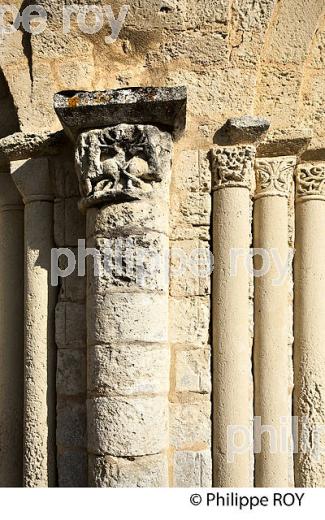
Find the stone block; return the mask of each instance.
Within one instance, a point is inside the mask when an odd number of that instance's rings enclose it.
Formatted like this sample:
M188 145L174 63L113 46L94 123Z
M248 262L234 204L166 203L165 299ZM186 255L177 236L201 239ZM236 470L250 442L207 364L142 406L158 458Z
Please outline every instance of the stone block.
M178 297L187 296L204 296L210 294L211 276L213 269L213 256L208 243L204 241L196 240L185 240L181 241L174 241L170 243L170 295Z
M147 234L107 239L98 239L93 242L99 253L95 258L89 258L88 265L89 278L92 282L88 287L88 291L103 294L108 292L139 291L168 292L169 270L169 249L168 238L162 233L148 233ZM99 268L97 274L95 270L96 265Z
M180 487L184 488L191 487L212 487L212 463L210 450L205 451L184 451L176 452L174 458L174 481L175 487Z
M194 350L176 350L176 363L175 367L176 377L176 392L195 392L207 394L211 392L210 352L210 349L198 349Z
M209 338L210 312L210 302L208 297L196 297L180 298L170 297L170 342L175 343L190 344L197 345L202 344L207 345Z
M169 389L169 348L166 346L139 344L135 345L124 345L119 347L111 346L95 346L88 349L88 391L93 392L104 393L108 395L125 395L144 394L167 393Z
M57 456L58 474L58 481L59 487L88 487L87 455L86 451L77 451L67 450L62 453L59 452Z
M58 399L57 406L57 433L56 437L58 446L62 447L85 448L86 446L86 407L84 402L70 399L66 399Z
M166 454L158 454L158 455L130 458L103 457L91 455L89 461L89 485L95 487L131 487L168 487L168 466Z
M183 450L192 449L201 450L211 445L211 403L207 400L200 400L200 402L194 403L172 403L170 406L170 443L172 447Z
M59 302L56 306L55 317L56 343L59 348L75 347L82 348L86 346L86 318L85 305L80 303L64 302Z
M85 349L58 349L57 354L57 364L56 383L57 393L64 395L78 395L86 393L87 386L86 385L86 369L87 365L86 360L86 354Z
M96 296L90 295L87 303L88 313L88 321L89 325L88 334L89 344L105 343L130 341L151 342L166 342L168 338L168 298L164 295L154 295L142 293L121 293L117 294L108 294L104 296Z
M119 457L130 457L156 454L167 448L168 442L168 402L166 397L157 396L155 397L119 398L98 397L88 400L87 405L88 412L87 416L88 422L88 448L91 453L98 454L107 454Z

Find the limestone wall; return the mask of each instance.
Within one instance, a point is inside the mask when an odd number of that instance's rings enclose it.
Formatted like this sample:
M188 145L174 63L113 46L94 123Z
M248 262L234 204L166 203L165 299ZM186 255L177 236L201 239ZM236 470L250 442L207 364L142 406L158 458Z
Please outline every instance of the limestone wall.
M241 297L248 313L241 325L247 331L246 356L249 365L244 376L245 419L252 431L253 413L263 416L267 408L279 411L278 403L269 400L263 378L283 390L281 409L291 416L292 402L297 416L307 415L312 425L325 415L322 371L314 368L323 363L320 345L324 338L321 320L313 322L320 335L309 329L300 306L314 317L314 276L304 276L305 269L314 269L321 288L324 279L320 260L314 264L308 253L318 238L312 237L318 214L323 218L323 191L325 132L323 108L325 100L325 13L323 0L139 0L131 2L116 42L104 42L111 31L107 23L98 34L83 34L72 15L70 33L63 34L62 0L38 0L37 4L45 8L49 16L44 31L36 36L21 30L3 36L0 47L0 182L6 186L18 160L33 156L33 142L37 142L37 154L48 156L49 172L52 181L53 229L47 228L56 248L67 248L77 255L78 239L90 239L86 229L86 216L78 207L80 194L74 161L75 147L66 136L39 151L43 133L63 130L53 107L53 96L62 90L93 91L131 87L160 87L187 86L186 130L174 143L171 152L172 164L165 215L171 260L167 287L160 291L168 308L167 340L149 340L140 328L135 342L144 342L143 362L155 367L147 373L150 382L160 370L169 375L153 391L133 393L144 399L168 399L167 442L156 449L110 452L110 447L88 448L102 415L91 416L95 430L87 433L90 423L89 400L117 398L109 384L91 387L90 333L91 329L89 303L94 286L74 272L60 281L56 297L55 318L56 365L49 370L56 379L56 437L50 443L56 458L55 464L48 459L54 478L47 485L70 486L104 485L109 486L144 485L177 487L223 485L325 485L323 465L315 467L308 457L297 455L294 464L291 445L280 463L282 480L273 480L255 458L251 444L244 465L245 480L222 480L222 446L216 439L220 418L226 417L223 400L213 391L226 383L215 379L228 376L233 386L224 387L224 399L230 398L229 409L237 409L240 392L233 372L217 368L218 354L211 362L225 315L230 330L222 329L226 340L236 326L235 303L242 312ZM218 318L214 318L215 294L211 275L186 268L181 277L172 273L177 269L179 248L189 259L194 250L213 251L220 260L221 234L232 234L228 222L243 224L250 247L285 247L285 242L299 250L295 266L298 305L293 312L293 268L289 272L289 283L280 297L287 304L274 310L278 292L263 300L264 289L249 274L247 295L235 288L231 308L225 309L222 303ZM294 180L301 168L292 167L288 194L274 205L273 195L256 204L256 182L261 158L271 161L279 157L293 157L296 164L318 167L314 199L294 204ZM251 143L259 159L253 164L243 209L241 196L230 190L229 204L216 202L215 185L216 170L211 161L211 150ZM117 373L125 396L145 379L145 366L125 351L115 352L117 339L107 341L109 327L103 316L99 318L98 350L113 340L109 358ZM228 119L245 115L265 117L270 123L269 131L252 143L231 141L224 125ZM23 439L23 353L17 360L14 355L19 381L14 403L20 418L20 433L13 439L17 446ZM8 465L0 466L0 485L23 485L23 456L19 452L11 480L3 477ZM276 338L262 335L273 325L262 318L267 313L286 313L282 333ZM116 216L104 211L93 231L93 239L117 237L107 223ZM17 225L20 243L7 246L22 255L23 245L21 213L7 222L2 211L1 228ZM262 349L284 344L276 379L267 376L277 359L276 353L266 361ZM75 5L111 6L116 16L126 2L110 0L79 1ZM5 332L13 343L22 342L22 294L17 292L20 329ZM19 136L8 143L1 139L16 133L31 134L23 146ZM168 358L163 361L150 350L167 348ZM13 390L0 367L0 387ZM0 253L0 270L10 273L4 254ZM12 288L3 286L1 301L6 301ZM16 0L9 3L22 10L29 4ZM3 340L0 355L13 370L5 354L6 344ZM13 288L23 279L22 261ZM160 427L152 416L148 423L148 439L151 427ZM8 406L0 400L0 421ZM319 290L317 304L322 310L325 303ZM109 321L123 335L118 319ZM11 204L9 191L0 206ZM293 332L298 336L293 359ZM292 394L293 379L298 390L295 398ZM105 291L115 284L104 280ZM43 279L43 298L49 289ZM279 246L276 229L283 234ZM119 317L121 301L114 306ZM257 391L264 396L257 405ZM162 413L159 405L151 415ZM261 311L261 322L254 318ZM25 291L25 310L29 302ZM132 303L130 313L137 307Z

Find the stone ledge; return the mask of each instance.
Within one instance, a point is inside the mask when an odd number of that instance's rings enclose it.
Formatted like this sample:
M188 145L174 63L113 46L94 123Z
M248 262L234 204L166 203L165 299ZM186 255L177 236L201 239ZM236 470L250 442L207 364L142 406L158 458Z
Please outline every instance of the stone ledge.
M65 142L66 138L63 131L53 132L46 132L39 134L32 133L28 134L20 132L11 135L0 139L0 162L4 162L22 160L28 159L34 157L53 155L59 154L62 146Z
M123 123L132 124L149 124L164 125L173 129L175 137L181 135L185 129L186 119L186 110L187 92L185 86L167 88L141 87L125 88L121 89L89 92L83 91L63 91L54 95L54 108L62 125L69 137L75 140L78 134L84 130L112 126Z

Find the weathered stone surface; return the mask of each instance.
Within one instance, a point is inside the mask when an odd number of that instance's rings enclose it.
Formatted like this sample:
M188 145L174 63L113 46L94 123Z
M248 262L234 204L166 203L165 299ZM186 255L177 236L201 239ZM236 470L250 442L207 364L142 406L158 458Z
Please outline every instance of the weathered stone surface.
M212 487L212 467L211 452L207 450L205 451L180 451L175 453L174 460L175 475L174 478L176 487Z
M59 200L55 202L54 207L55 240L57 247L77 247L79 239L84 239L86 234L86 220L84 215L78 210L78 198L69 198L67 199Z
M163 346L158 345L124 345L119 347L113 346L97 346L91 347L88 351L88 391L109 395L125 395L144 394L167 393L169 389L169 351L167 345Z
M66 139L63 132L61 131L55 133L47 132L40 134L31 133L31 134L19 132L0 139L0 161L14 161L27 159L34 157L58 154Z
M138 457L122 458L98 456L91 455L89 461L89 485L95 487L168 487L168 466L166 454L159 454L150 456Z
M270 123L267 119L253 116L246 115L244 116L229 119L224 126L224 132L228 141L228 144L233 145L255 143L260 140L270 127Z
M256 149L253 145L229 146L216 148L212 150L213 185L213 190L233 187L237 187L250 189L253 178L253 171Z
M91 454L107 454L115 456L130 457L156 454L167 448L168 442L167 428L168 414L167 397L157 396L155 397L134 397L116 398L100 397L91 399L87 401L88 439L88 448Z
M95 208L90 208L87 212L87 238L100 237L114 237L119 236L123 237L136 234L142 234L146 232L156 232L168 234L168 220L166 217L169 213L169 207L168 203L160 200L152 203L146 200L133 201L132 204L126 203L117 204L113 206L109 205L99 209ZM93 244L89 243L90 247Z
M190 449L200 450L208 447L211 443L211 405L209 400L200 400L200 402L187 404L188 403L170 404L170 444L177 449L185 450Z
M199 349L195 350L176 350L176 362L175 366L176 376L176 381L175 390L181 392L195 392L207 394L211 391L210 353L210 350L206 349Z
M92 245L98 249L99 255L94 259L88 259L88 272L92 272L97 264L100 269L100 276L92 276L92 283L88 285L88 292L99 294L134 291L163 292L168 293L169 275L169 247L168 238L163 234L151 233L140 235L131 235L127 237L114 237L110 239L95 239Z
M204 296L210 293L210 278L213 268L213 258L207 243L205 241L193 240L185 240L183 241L175 241L171 242L170 253L170 295L178 297L187 296Z
M86 406L84 402L70 399L59 399L57 405L57 430L56 434L57 444L61 447L65 447L82 448L86 446Z
M67 450L62 453L58 453L57 457L58 471L58 483L59 487L87 487L88 483L87 474L87 455L85 451L77 451Z
M166 193L166 187L169 183L172 139L169 133L160 131L156 126L150 126L121 124L113 127L81 133L78 139L76 149L76 167L81 195L80 208L84 210L92 206L98 206L109 203L117 203L145 199L158 198L161 192Z
M81 303L85 301L86 295L86 276L79 276L77 266L71 273L66 276L60 277L60 301L68 301L76 303L79 302ZM63 254L59 257L58 264L60 269L64 272L68 267L68 260L67 255ZM78 257L78 249L69 247L68 250L73 254L75 259L79 258Z
M191 344L207 344L209 336L209 324L210 320L209 305L209 298L205 297L176 298L172 297L170 300L170 341L174 343Z
M75 347L84 348L86 344L86 323L85 306L79 303L65 302L59 302L56 307L55 316L56 339L56 343L59 348Z
M73 136L86 128L96 128L115 125L120 123L137 124L141 123L148 124L159 124L171 127L178 136L185 129L186 95L186 87L163 88L139 87L132 88L91 92L83 92L67 91L56 94L54 100L54 108L62 124Z
M168 301L164 295L155 295L138 293L120 293L118 294L107 294L104 296L94 296L90 294L88 301L88 321L89 325L88 334L88 341L89 345L103 343L131 341L150 342L163 342L167 341L168 324Z
M86 393L86 352L82 349L59 349L57 355L57 363L56 386L58 394L69 395L77 395Z

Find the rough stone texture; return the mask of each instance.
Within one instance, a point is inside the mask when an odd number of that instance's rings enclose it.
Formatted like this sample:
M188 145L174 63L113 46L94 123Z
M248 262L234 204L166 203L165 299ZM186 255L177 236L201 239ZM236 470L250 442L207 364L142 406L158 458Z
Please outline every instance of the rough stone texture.
M79 303L59 301L56 307L56 343L59 348L75 347L84 348L86 343L86 332L85 309L85 305Z
M325 417L324 394L324 373L325 359L323 347L325 334L325 325L322 313L318 312L324 303L325 280L323 267L325 260L325 243L322 231L325 220L325 196L323 187L325 180L325 162L301 164L298 168L296 183L296 251L294 267L295 298L294 305L294 334L295 338L294 353L294 413L298 418L296 434L297 450L295 457L295 485L303 487L324 487L325 483L324 456L324 426Z
M204 345L208 343L209 327L209 298L205 297L195 298L197 297L181 298L174 298L170 298L170 341L174 343L184 343L196 345Z
M103 297L90 295L88 299L88 320L90 325L88 332L88 340L89 344L117 342L115 341L130 341L163 342L167 341L168 317L168 304L165 295L132 293L107 294Z
M100 238L93 241L92 246L98 249L98 259L90 260L88 266L88 271L93 270L98 263L100 267L100 276L94 278L88 289L90 293L103 295L107 292L135 292L144 291L155 293L163 293L168 291L169 271L168 237L160 233L152 233L148 232L141 235L130 235L126 237L114 237L107 239ZM123 258L127 259L126 263Z
M209 394L211 390L210 354L210 350L206 349L198 349L196 350L180 350L176 351L176 359L175 363L176 379L175 388L177 392L196 392L204 394Z
M58 483L59 487L87 487L87 454L83 451L73 451L69 450L62 453L58 453L57 457L58 471Z
M57 393L57 471L59 487L86 487L88 480L87 456L86 447L86 392L87 388L86 373L87 366L86 349L86 312L85 308L86 290L86 280L74 270L70 275L59 279L59 291L55 317L57 353L56 387ZM70 250L77 260L78 249L70 246L77 245L79 239L85 240L86 229L85 218L79 211L77 205L79 192L77 179L74 171L73 154L69 147L65 147L60 156L53 157L50 163L53 182L56 198L54 206L54 233L56 246L62 248ZM60 269L64 270L67 266L67 255L60 255L58 262Z
M24 384L24 360L23 356L24 346L24 267L23 263L24 253L24 209L21 197L7 169L0 173L1 184L0 203L0 232L1 236L0 259L0 267L3 278L0 289L0 326L1 330L0 343L0 481L0 487L21 487L23 480L23 406Z
M198 450L206 448L211 445L210 420L211 407L210 402L202 399L196 403L188 403L170 404L170 445L179 450L197 449Z
M58 154L66 139L62 131L54 133L34 134L15 133L7 137L0 139L0 160L6 160L13 161L26 159L33 157Z
M89 464L90 466L90 486L97 487L168 487L168 478L167 480L168 469L167 458L165 454L154 455L141 457L119 458L109 456L103 457L90 456ZM95 477L100 474L100 478Z
M261 140L271 125L268 120L260 117L242 116L243 117L232 118L228 119L223 128L224 137L227 144L233 145L255 143L259 140Z
M324 160L324 143L325 17L323 0L235 0L143 0L131 3L129 11L116 41L107 45L104 38L111 33L107 24L99 34L84 34L78 29L74 16L70 34L62 34L62 0L41 0L49 15L45 33L28 37L21 31L5 36L0 45L0 130L1 144L13 154L31 153L41 134L53 133L62 129L53 107L54 93L71 89L89 91L141 86L171 87L185 85L188 92L186 133L175 147L170 197L156 206L142 201L110 207L88 210L88 230L89 248L92 238L136 234L144 230L168 234L166 215L170 215L171 241L187 249L187 243L203 241L208 246L211 232L210 193L211 184L208 152L212 143L219 144L220 130L228 119L245 116L266 117L271 123L270 130L258 147L257 156L302 155L305 161ZM170 307L171 339L170 401L180 405L200 396L196 390L175 389L180 379L176 366L178 352L209 350L209 320L207 280L186 275L184 279L170 280L171 303ZM75 245L79 233L84 234L84 223L77 213L78 184L73 169L73 151L60 144L60 156L50 156L56 195L55 235L58 246ZM57 327L59 349L82 349L86 345L84 304L86 284L72 274L60 284ZM72 482L69 475L74 472L77 482L83 482L85 467L65 451L63 459L58 449L59 483ZM174 476L183 455L179 457L169 467L170 485L182 485L182 481ZM316 466L308 463L305 474L309 474L312 483L320 482L322 478ZM118 0L102 0L105 5L112 5L116 17L123 2ZM249 315L251 336L253 319L251 291ZM290 232L293 236L293 214L291 209ZM311 386L312 400L318 392ZM139 485L148 481L139 475ZM27 138L27 149L19 137ZM7 197L6 189L1 182L3 196ZM105 480L106 485L113 485L113 480ZM316 406L324 400L315 398ZM137 476L131 481L137 486ZM306 389L306 403L310 394ZM157 483L151 473L152 484ZM184 370L183 361L178 367ZM196 312L201 307L208 310Z
M135 349L134 345L110 346L95 346L88 351L89 376L88 381L88 390L92 393L116 395L126 395L166 393L169 388L169 380L168 376L169 364L169 351L167 346L142 344L144 345Z
M168 175L171 157L171 137L169 133L160 131L157 127L146 125L139 125L122 124L102 130L93 130L81 133L78 139L76 150L76 166L82 198L80 202L80 208L84 210L89 207L98 206L109 203L117 203L151 198L156 189L157 183L162 185L161 192L166 185L166 179L170 179Z
M99 397L89 400L87 404L88 411L87 415L88 427L88 448L90 453L101 454L109 454L114 456L129 457L157 454L167 447L167 400L165 396L144 397Z
M59 399L57 407L58 412L57 417L57 445L63 448L84 448L86 443L86 438L85 434L86 430L86 407L84 402L72 400L73 399Z
M176 452L174 457L175 477L175 486L184 488L189 487L212 487L212 463L210 451L206 450L207 451L190 451Z
M175 130L176 134L182 133L185 127L186 107L186 87L162 88L134 88L120 89L92 92L64 92L56 94L54 98L54 107L62 124L71 135L76 136L83 130L87 128L96 128L112 126L122 123L138 124L143 123L147 124L151 123L168 126Z

